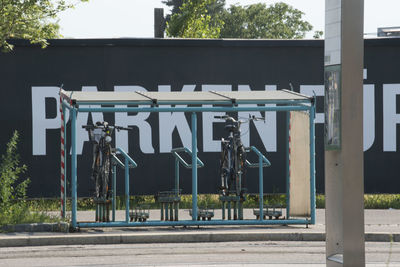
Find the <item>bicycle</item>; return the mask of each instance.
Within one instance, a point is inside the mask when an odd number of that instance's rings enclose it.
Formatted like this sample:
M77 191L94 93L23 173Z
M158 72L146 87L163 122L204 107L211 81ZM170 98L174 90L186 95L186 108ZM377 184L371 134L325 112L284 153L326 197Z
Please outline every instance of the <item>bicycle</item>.
M245 174L246 151L241 139L241 133L240 128L242 123L260 120L265 120L265 118L257 118L254 116L250 116L247 119L237 120L230 116L225 115L223 116L213 116L217 119L224 119L226 122L225 129L229 132L229 136L225 139L221 138L221 156L220 161L221 191L222 195L228 195L232 194L243 197L246 190L244 189L245 182L244 176Z
M111 144L112 138L111 136L115 128L117 131L124 130L132 130L132 128L127 127L127 128L119 126L111 126L105 121L101 122L98 122L94 125L85 125L81 126L88 131L89 136L89 140L94 143L93 150L93 158L91 179L95 182L95 198L100 199L104 201L109 199L112 193L110 184L112 173L112 166L111 162L113 154L115 154L115 149L112 148Z

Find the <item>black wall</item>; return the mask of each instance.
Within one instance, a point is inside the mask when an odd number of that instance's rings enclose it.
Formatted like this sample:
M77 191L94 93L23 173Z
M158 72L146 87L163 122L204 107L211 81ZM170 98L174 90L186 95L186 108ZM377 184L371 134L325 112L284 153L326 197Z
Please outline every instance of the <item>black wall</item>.
M174 40L134 39L113 39L109 40L54 40L46 50L20 41L15 41L16 48L10 53L0 53L1 124L0 141L2 154L13 131L18 130L21 136L19 147L22 162L29 166L27 175L32 181L28 191L30 197L48 197L59 196L60 184L60 129L46 129L46 155L33 155L33 133L32 110L39 108L32 105L32 87L56 87L62 84L65 90L81 90L83 86L96 86L98 90L113 91L115 86L128 85L142 86L150 91L157 91L159 85L170 85L173 91L180 91L184 85L196 85L196 90L201 90L203 85L232 85L232 90L237 90L238 85L249 85L252 90L264 90L265 85L276 85L278 89L289 88L289 83L293 84L295 91L299 91L301 85L323 86L323 41L295 40L289 41L233 40ZM400 180L397 174L400 157L396 151L384 151L383 144L383 84L400 84L400 39L373 39L365 41L364 67L368 70L364 84L374 84L375 136L372 146L364 153L365 171L365 190L369 193L399 193ZM129 136L129 153L140 166L131 172L131 191L135 194L148 194L173 188L174 160L169 153L159 153L159 114L151 114L148 120L151 128L152 145L156 153L142 153L139 147L139 133L136 128ZM251 127L251 143L262 150L272 162L272 167L265 169L264 192L285 192L285 154L286 148L284 114L278 114L277 133L277 152L266 152L256 131ZM205 163L206 167L199 170L199 193L214 193L218 187L218 166L219 152L203 152L202 116L198 114L199 156ZM86 141L83 150L83 155L78 157L78 195L89 196L92 186L89 177L91 161L91 145ZM316 125L317 192L324 192L323 140L322 123ZM57 116L57 98L47 98L44 104L47 120ZM181 170L181 186L186 194L191 192L190 170ZM247 186L251 192L258 192L257 171L250 170L248 174ZM224 136L223 124L215 123L213 136L216 141ZM175 129L173 136L173 147L183 145ZM317 112L323 112L323 96L318 98ZM123 192L122 171L118 179L118 192ZM105 114L104 118L113 125L114 114ZM400 141L395 132L394 140Z

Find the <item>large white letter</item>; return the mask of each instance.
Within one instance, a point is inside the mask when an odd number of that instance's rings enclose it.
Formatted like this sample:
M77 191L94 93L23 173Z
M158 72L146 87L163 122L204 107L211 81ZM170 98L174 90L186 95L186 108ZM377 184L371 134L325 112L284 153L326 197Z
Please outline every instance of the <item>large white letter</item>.
M222 112L202 112L203 138L203 152L217 152L221 150L221 144L219 140L215 141L213 138L213 122L221 122L221 120L214 119L214 116L222 116L226 114ZM202 85L202 91L232 91L232 85ZM209 106L208 104L204 106Z
M363 143L364 151L368 150L374 142L375 136L375 110L374 89L374 85L364 85L363 88L364 95L363 96L363 128L364 136ZM300 93L310 96L314 96L313 95L315 91L316 96L324 96L324 85L300 85ZM324 113L316 113L315 123L324 123ZM364 69L364 77L366 74L366 69Z
M300 93L305 95L312 96L314 95L314 91L316 96L324 96L324 85L300 85ZM318 113L316 112L315 124L316 123L324 123L324 113Z
M46 129L56 129L61 127L61 121L59 113L59 87L32 87L32 133L33 155L46 155ZM46 98L50 98L56 100L56 110L52 112L57 116L53 118L46 118Z
M373 84L363 85L363 134L364 132L363 141L363 150L366 151L373 145L375 138L375 99L374 95L375 93L375 89ZM363 70L366 71L366 69Z
M130 115L126 112L116 112L115 115L115 125L124 127L133 126L137 126L139 130L139 142L140 148L143 153L154 153L154 149L152 145L152 130L150 124L146 121L151 113L147 112L140 112L136 115ZM115 133L116 141L116 147L122 148L124 150L128 153L129 148L128 143L128 131L120 131ZM146 89L140 86L115 86L114 89L117 93L118 92L148 91ZM122 105L121 107L127 107Z
M383 84L383 151L396 151L396 127L399 122L400 124L400 115L396 113L396 97L400 92L400 84Z
M265 117L265 121L253 121L253 122L265 148L269 152L277 152L276 116L276 111L269 112L239 112L238 115L239 119L242 118L248 118L250 114L250 116L261 117ZM243 143L246 147L250 147L250 127L249 123L241 125L241 138ZM238 85L238 91L251 91L250 85ZM269 91L276 90L276 85L266 85L265 90ZM242 106L258 106L251 104L249 105L239 105ZM274 105L266 105L269 106L276 106ZM264 116L261 114L264 113Z
M89 112L79 112L78 114L77 112L76 129L76 143L77 145L76 150L78 155L82 154L84 142L89 141L89 138L88 133L86 130L82 128L82 125L87 125L89 116ZM97 112L91 112L90 114L92 117L92 122L95 123L98 121L102 122L103 121L104 121L103 113ZM96 92L98 91L96 86L83 86L82 88L82 92ZM98 105L82 105L79 107L89 107L94 108L101 107Z
M170 152L172 148L172 134L175 128L176 128L181 139L183 146L191 148L191 130L189 126L184 113L182 112L159 112L159 127L160 149L160 153ZM158 89L160 93L161 92L171 92L171 85L159 85ZM181 92L191 92L195 90L196 85L184 85ZM184 107L187 105L178 105Z

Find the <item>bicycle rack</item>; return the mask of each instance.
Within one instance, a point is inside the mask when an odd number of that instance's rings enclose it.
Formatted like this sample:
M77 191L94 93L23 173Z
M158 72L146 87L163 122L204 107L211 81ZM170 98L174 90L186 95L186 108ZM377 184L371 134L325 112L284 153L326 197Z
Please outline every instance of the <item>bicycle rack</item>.
M125 208L125 222L129 222L129 217L130 219L129 212L129 169L136 168L137 166L136 162L122 149L120 148L116 148L116 151L120 152L122 156L123 154L124 159L124 163L122 163L115 153L114 155L113 153L113 160L112 169L113 167L112 186L113 190L112 195L112 211L113 209L112 217L112 221L115 222L116 204L116 167L117 165L122 168L124 169L125 173Z
M171 191L167 191L159 192L158 196L158 200L161 204L161 220L168 220L168 216L171 222L172 220L178 221L179 203L181 199L179 195L180 195L179 183L180 179L179 170L180 164L188 169L192 169L192 164L188 163L178 154L184 152L192 156L192 152L189 148L185 147L181 147L179 148L175 148L171 150L171 152L175 159L175 178L174 189ZM196 156L196 162L197 168L204 167L204 163ZM197 199L193 199L193 207L197 207ZM170 217L168 214L168 209L170 212Z
M258 214L259 220L263 220L264 219L263 200L263 168L271 166L271 164L269 160L255 147L253 146L249 146L251 147L245 148L246 152L250 152L252 151L258 155L259 161L258 163L253 163L249 162L246 158L246 166L250 168L259 168L259 210Z
M62 152L66 150L66 139L70 138L71 149L70 164L67 166L67 157L62 157L61 167L68 166L70 171L71 187L71 228L75 229L91 227L161 226L190 226L213 225L254 225L315 224L315 98L306 96L286 90L279 90L272 92L254 91L250 94L246 92L196 92L197 96L193 99L193 94L188 92L181 92L178 98L171 94L155 92L148 92L144 93L139 91L128 94L120 92L77 92L60 90L60 96L62 115L68 110L70 121L70 131L65 131L67 123L63 120L60 135L65 137L61 140ZM77 114L83 112L102 112L106 113L129 112L180 112L190 115L191 137L192 207L192 219L177 221L161 221L129 222L129 167L136 167L136 163L124 152L118 149L125 158L124 163L119 159L115 164L125 168L125 196L127 204L125 221L101 222L77 222L77 181L78 175L77 160ZM259 220L221 220L201 221L197 219L198 210L197 205L198 174L197 141L198 127L197 117L199 113L208 112L270 112L285 112L287 125L286 130L287 136L286 140L289 140L290 112L301 111L307 114L309 123L308 132L309 148L307 152L310 158L306 179L309 178L309 214L304 218L295 217L276 220L263 220L261 215ZM248 148L259 156L259 164L246 162L247 167L259 169L260 207L260 215L263 214L262 204L263 196L263 168L271 163L254 147ZM61 209L64 216L65 202L66 198L65 189L67 185L65 177L67 169L61 168ZM289 159L289 144L286 159L287 199L289 199L290 178ZM176 157L177 165L184 164ZM176 167L176 177L179 177L179 171ZM115 198L112 210L115 212ZM286 206L287 215L290 207ZM187 167L191 166L186 163Z
M233 205L233 219L235 220L240 219L238 220L243 220L243 202L246 200L244 196L234 195L230 195L226 196L222 194L219 198L222 203L222 220L225 220L226 216L225 215L225 210L227 210L227 214L228 220L231 220L231 210ZM255 147L252 146L244 149L247 153L252 151L256 153L259 158L259 163L251 163L246 159L245 163L247 167L252 168L259 168L259 172L260 194L260 205L262 205L263 201L262 197L263 193L263 168L271 166L271 164L267 158ZM263 217L263 214L261 210L261 217Z

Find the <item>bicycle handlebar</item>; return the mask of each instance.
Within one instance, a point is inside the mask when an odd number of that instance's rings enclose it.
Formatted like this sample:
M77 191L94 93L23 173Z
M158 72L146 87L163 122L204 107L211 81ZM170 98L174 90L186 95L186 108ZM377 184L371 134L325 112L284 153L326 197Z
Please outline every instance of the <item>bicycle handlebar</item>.
M214 116L215 119L219 119L230 120L234 122L239 122L243 123L244 122L254 120L252 121L257 121L261 120L265 121L265 118L261 117L250 116L250 114L249 113L249 118L248 118L244 120L237 120L232 117L228 116L229 115L219 116Z
M99 129L103 129L106 127L103 125L82 125L82 129L83 128L87 130ZM108 126L109 128L119 130L117 131L122 130L132 130L134 129L130 127L114 126Z
M115 126L114 127L115 129L119 131L120 130L133 130L133 128L129 127Z

